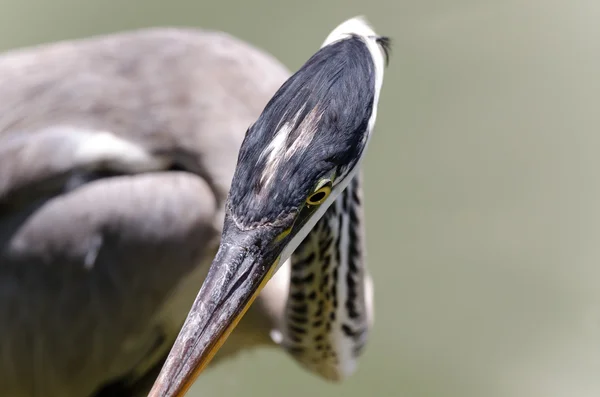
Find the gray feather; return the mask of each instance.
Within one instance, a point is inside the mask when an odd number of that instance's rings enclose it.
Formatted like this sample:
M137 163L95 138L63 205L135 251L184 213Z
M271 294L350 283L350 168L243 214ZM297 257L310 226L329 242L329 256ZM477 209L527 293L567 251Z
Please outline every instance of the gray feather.
M222 221L222 207L231 179L244 132L289 73L273 57L225 34L181 29L151 29L14 51L0 56L0 374L0 395L15 397L89 397L111 382L131 383L155 367L166 354L201 283L203 267L214 254ZM246 330L244 321L232 336L231 351L235 351L236 334L243 338ZM266 343L269 334L263 330L264 337L255 343ZM168 305L176 297L178 311ZM251 312L246 323L256 319ZM268 318L259 318L269 328Z

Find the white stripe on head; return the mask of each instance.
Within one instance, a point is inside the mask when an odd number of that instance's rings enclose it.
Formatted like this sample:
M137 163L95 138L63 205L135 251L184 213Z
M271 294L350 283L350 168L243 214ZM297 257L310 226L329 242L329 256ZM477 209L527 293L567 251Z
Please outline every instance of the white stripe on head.
M298 134L295 140L288 147L287 141L300 115L306 109L304 104L292 119L282 125L279 121L281 126L271 142L260 156L259 161L268 155L260 180L264 188L271 182L280 162L287 160L298 151L307 147L315 136L317 130L317 126L322 114L318 109L318 105L309 112L297 128Z
M369 141L375 122L377 113L378 103L384 75L385 55L377 40L379 37L365 18L361 16L357 16L346 21L337 26L328 36L324 42L321 48L354 35L358 37L364 41L371 55L375 68L375 77L374 100L371 117L369 121L368 128L367 143Z

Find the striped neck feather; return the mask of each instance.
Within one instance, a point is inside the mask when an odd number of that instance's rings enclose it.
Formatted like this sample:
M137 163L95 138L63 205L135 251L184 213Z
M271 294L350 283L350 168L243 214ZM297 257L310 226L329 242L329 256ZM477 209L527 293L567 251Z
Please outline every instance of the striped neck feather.
M359 172L339 196L292 255L290 286L282 326L282 346L307 369L331 381L342 381L355 371L358 357L366 342L372 318L370 279L365 263L365 249L361 183Z

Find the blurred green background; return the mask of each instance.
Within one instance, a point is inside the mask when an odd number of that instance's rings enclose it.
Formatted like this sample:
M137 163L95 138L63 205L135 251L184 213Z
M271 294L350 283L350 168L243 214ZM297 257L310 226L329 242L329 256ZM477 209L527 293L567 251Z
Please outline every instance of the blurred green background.
M327 384L302 370L281 351L252 351L205 373L193 388L192 396L284 396L531 397L597 397L600 393L600 130L600 1L535 0L523 1L429 0L229 1L87 0L3 0L0 13L0 50L149 26L195 26L226 31L268 51L295 71L319 46L331 29L347 18L364 13L379 32L395 39L392 60L384 82L376 132L365 163L369 261L376 285L376 326L357 374L343 385Z

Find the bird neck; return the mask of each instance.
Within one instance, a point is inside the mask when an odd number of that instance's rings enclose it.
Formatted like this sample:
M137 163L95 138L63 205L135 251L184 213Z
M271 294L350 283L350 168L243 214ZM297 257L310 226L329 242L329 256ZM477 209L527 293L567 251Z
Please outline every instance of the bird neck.
M349 376L354 372L359 355L366 342L372 319L371 281L365 264L365 240L361 182L362 174L358 172L347 187L339 196L291 256L291 265L288 294L281 323L281 345L306 368L330 380L338 381Z

